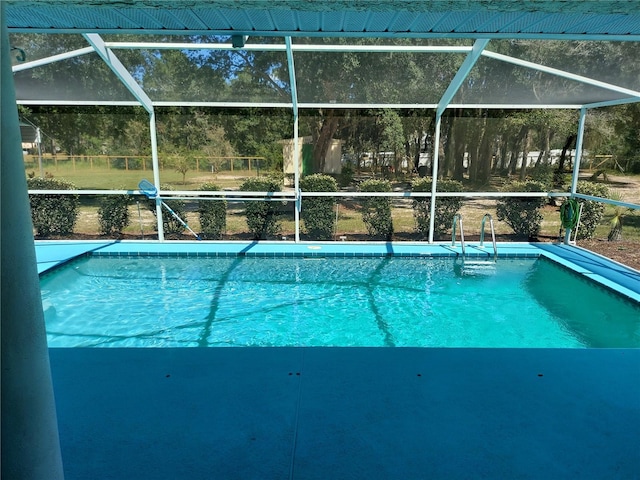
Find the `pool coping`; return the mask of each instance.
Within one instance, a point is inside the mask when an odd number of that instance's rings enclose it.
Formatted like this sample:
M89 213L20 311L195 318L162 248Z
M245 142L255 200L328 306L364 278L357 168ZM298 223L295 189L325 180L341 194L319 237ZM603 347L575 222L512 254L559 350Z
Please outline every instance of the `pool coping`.
M244 256L249 257L280 258L314 257L356 258L391 257L416 258L462 258L461 244L452 245L444 242L430 244L417 242L319 242L263 241L167 241L163 242L134 240L129 241L35 240L38 273L43 274L79 257L87 255L118 257L175 257L188 256L207 258ZM544 257L632 300L640 303L640 272L617 262L577 246L552 243L498 243L498 258L533 258ZM492 246L486 247L472 242L466 244L465 258L480 259L492 259L494 254Z

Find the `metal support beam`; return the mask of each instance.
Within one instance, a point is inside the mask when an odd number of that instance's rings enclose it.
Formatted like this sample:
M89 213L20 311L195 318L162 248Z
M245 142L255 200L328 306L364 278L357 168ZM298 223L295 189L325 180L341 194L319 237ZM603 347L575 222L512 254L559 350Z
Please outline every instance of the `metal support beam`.
M434 148L432 164L432 180L431 197L430 210L429 233L428 242L431 244L434 240L435 214L435 208L437 187L437 183L440 143L441 121L441 114L436 114L434 144Z
M95 34L83 34L83 36L91 45L99 55L123 83L132 94L149 113L153 114L153 106L151 100L138 84L114 53L114 52L107 48L105 43L99 35Z
M583 107L580 112L578 131L576 141L576 153L573 166L572 180L571 189L571 193L574 194L577 192L577 184L579 176L579 172L581 159L583 154L583 146L585 126L586 121L587 109Z
M471 47L465 46L435 46L413 45L351 45L335 44L331 45L323 44L307 44L301 43L289 46L286 45L286 39L292 36L285 36L285 45L279 44L245 44L237 46L233 43L195 43L173 42L105 42L106 46L111 49L145 49L160 50L164 49L177 50L230 50L241 48L246 51L266 51L273 52L282 51L309 52L337 52L390 53L394 52L405 53L467 53L471 51ZM236 35L240 41L246 42L247 36Z
M441 129L441 116L457 92L486 47L489 42L489 39L477 39L474 44L471 51L467 56L465 60L460 67L439 101L436 111L435 137L432 167L432 181L430 211L429 232L429 243L433 243L434 239L435 217L437 183L439 164L440 135Z
M620 105L632 103L640 103L640 98L636 97L629 97L621 99L585 104L582 106L589 109L594 108L598 108L610 106Z
M163 217L162 214L162 206L159 171L160 171L159 165L157 141L157 133L155 113L152 108L150 115L150 134L152 158L153 180L154 185L158 194L156 198L156 214L158 238L159 241L164 241Z
M480 57L484 49L489 42L489 39L480 39L475 41L471 51L467 56L465 60L460 67L441 98L437 108L436 115L440 117L457 92L475 64Z
M519 59L506 55L488 51L484 51L481 55L494 59L542 72L583 83L615 92L628 96L637 97L640 101L640 92L586 77L536 63Z
M15 65L11 68L14 73L49 64L68 59L77 57L88 53L92 53L96 50L92 47L87 47L75 50L51 56L36 60Z
M285 41L290 82L293 115L294 119L293 132L293 151L294 173L294 188L296 199L294 212L295 234L295 241L300 242L300 222L301 200L299 185L300 173L299 164L300 160L299 143L299 119L298 108L297 87L295 73L295 69L292 48L291 37L285 37Z
M579 124L576 142L576 154L573 165L572 180L570 193L572 197L576 194L579 175L580 165L582 155L587 109L583 107L580 112ZM571 234L571 230L569 227L565 232L564 243L568 245L570 242Z

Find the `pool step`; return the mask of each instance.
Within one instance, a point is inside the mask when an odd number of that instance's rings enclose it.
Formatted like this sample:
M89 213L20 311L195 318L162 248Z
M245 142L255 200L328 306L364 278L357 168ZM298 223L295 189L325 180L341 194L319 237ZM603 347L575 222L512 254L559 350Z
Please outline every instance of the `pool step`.
M463 273L473 275L488 275L496 273L496 262L492 260L465 260L463 264Z

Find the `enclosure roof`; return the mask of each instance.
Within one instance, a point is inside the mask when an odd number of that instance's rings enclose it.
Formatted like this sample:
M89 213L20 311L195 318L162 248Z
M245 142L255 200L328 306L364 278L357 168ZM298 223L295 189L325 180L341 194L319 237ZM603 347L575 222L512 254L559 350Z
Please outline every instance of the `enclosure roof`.
M629 39L640 36L640 3L636 0L359 0L188 0L4 0L6 7L6 19L9 30L52 32L138 32L187 33L296 36L300 35L343 36L466 36L498 38L503 37L545 37Z
M173 105L245 106L377 108L512 108L584 108L640 101L640 74L637 63L624 61L640 57L640 0L319 0L173 0L4 0L7 25L11 34L60 33L82 35L87 42L72 51L52 52L47 60L43 57L14 68L18 102L29 104L142 104L149 112L154 106ZM271 56L271 91L225 89L225 98L211 96L222 89L182 88L166 91L171 82L156 75L157 88L151 90L143 77L149 72L145 62L163 59L164 50L173 48L193 61L201 47L212 50L229 49L228 57L237 60L240 50L254 52L244 58L258 59L267 48L281 57ZM53 75L26 72L52 62L66 61L69 67L86 66L76 77L96 74L101 77L84 82L93 88L83 90L74 86L78 78L63 79L58 85L41 83ZM366 69L376 48L387 53L423 50L411 69L400 59L393 69ZM321 69L327 70L347 51L362 68L357 76L340 80L337 70L321 78ZM189 73L195 86L213 85L202 69ZM134 34L140 44L112 41L108 37L112 34ZM550 56L537 42L567 41ZM117 83L89 63L102 60L107 63ZM434 50L434 42L448 43L448 52ZM223 36L229 44L201 44ZM154 35L162 35L159 43L142 45ZM175 42L169 37L187 39L192 44ZM606 44L619 44L619 48L600 48ZM135 51L121 56L123 48ZM317 86L324 81L324 92ZM339 92L328 97L326 91Z

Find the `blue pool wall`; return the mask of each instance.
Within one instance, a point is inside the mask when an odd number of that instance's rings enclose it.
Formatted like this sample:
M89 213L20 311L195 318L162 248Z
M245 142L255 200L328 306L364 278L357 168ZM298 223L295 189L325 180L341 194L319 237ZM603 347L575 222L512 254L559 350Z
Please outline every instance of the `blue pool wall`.
M243 256L252 257L376 257L384 256L415 257L442 257L457 258L462 256L461 246L442 243L432 244L419 243L365 242L305 242L301 243L258 241L253 242L143 241L36 241L37 271L41 274L83 255L99 255L119 257L144 256L180 256L213 257ZM545 257L563 266L635 301L640 302L640 272L587 250L571 245L544 243L498 243L498 258L532 258ZM477 244L466 244L465 256L476 259L484 258L493 259L493 248L489 246L481 247Z

